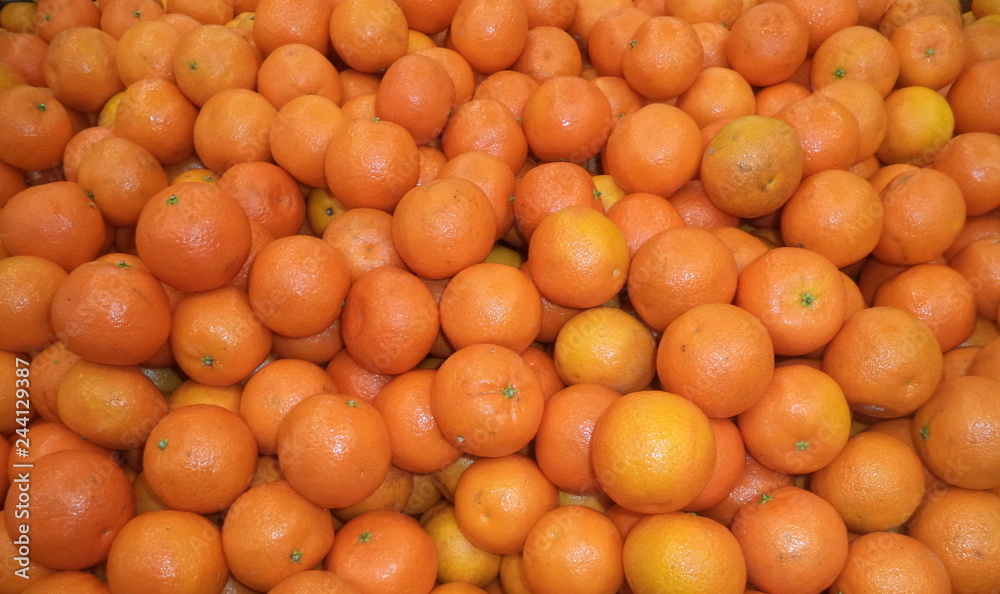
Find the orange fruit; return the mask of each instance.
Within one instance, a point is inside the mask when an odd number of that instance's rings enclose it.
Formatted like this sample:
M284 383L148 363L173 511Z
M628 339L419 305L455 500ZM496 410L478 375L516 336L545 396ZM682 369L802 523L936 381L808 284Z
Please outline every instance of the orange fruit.
M811 95L810 89L794 81L788 80L762 87L755 92L756 114L760 116L772 117L782 108L795 100Z
M32 375L31 379L32 397L32 405L44 419L58 421L57 395L59 382L70 366L82 358L69 350L62 342L57 340L45 348L32 359Z
M995 399L991 397L998 383L996 379L971 375L940 382L932 396L914 414L912 432L917 451L931 472L954 486L971 489L993 489L1000 485L995 460L1000 451L996 440L991 437L990 428L996 425L1000 414Z
M0 188L0 207L5 204L11 197L27 188L27 179L24 171L8 164L4 162L0 161L0 180L3 184ZM90 130L100 130L100 128L90 128ZM75 181L75 178L71 179L67 177L68 181ZM66 166L64 157L64 174Z
M650 390L630 393L612 403L597 421L592 438L592 462L600 484L613 501L628 509L642 513L664 513L681 509L692 501L708 483L715 463L715 444L708 418L692 402L674 394ZM643 440L636 441L633 437L636 433L648 436Z
M350 284L350 277L342 258L329 244L316 237L294 235L274 240L261 250L254 261L248 281L248 294L251 306L258 319L272 331L286 336L301 337L317 333L330 326L339 315Z
M354 505L375 491L387 476L391 455L388 431L378 411L368 403L342 394L320 393L308 397L294 406L280 423L277 440L277 455L286 479L295 490L317 505L329 508L339 508ZM344 476L352 476L352 481L339 480Z
M456 350L438 368L431 386L430 408L444 437L461 451L478 456L505 456L516 452L529 443L537 431L544 407L544 398L538 376L517 352L498 345L480 343Z
M566 207L575 205L589 207L604 213L603 203L598 199L600 195L592 177L583 166L572 163L560 161L541 163L532 167L517 179L513 197L513 209L514 221L522 237L529 242L540 221L550 214Z
M394 246L391 235L392 215L381 210L358 206L334 217L322 235L322 239L333 247L341 255L352 282L371 269L386 265L402 268L406 267Z
M205 514L220 511L230 506L249 486L257 465L257 449L253 434L243 420L235 412L210 404L197 404L179 408L170 412L158 422L149 435L142 459L143 471L154 494L172 509Z
M464 582L476 586L486 586L499 575L501 563L503 556L485 551L472 544L459 529L455 516L454 506L447 504L430 510L421 516L420 522L424 529L431 537L437 553L438 583Z
M839 268L858 262L870 254L880 240L884 219L884 208L878 194L869 182L856 174L836 169L820 171L804 179L781 210L781 230L783 240L789 245L806 248L822 255Z
M311 502L282 479L250 488L236 499L227 511L221 532L222 545L233 576L248 586L266 592L289 576L306 571L322 562L334 542L334 527L332 518L327 510Z
M849 591L870 594L895 591L925 592L929 594L944 594L952 591L948 573L941 561L930 548L913 538L903 534L891 532L875 532L855 538L849 545L847 560L841 573L830 587L836 591Z
M190 17L202 23L209 24L225 24L234 19L235 6L231 6L229 2L216 3L207 6L185 0L181 0L174 3L169 6L168 14L182 14Z
M333 6L331 3L319 3L304 5L282 0L257 0L253 9L253 22L252 37L255 45L266 57L283 45L303 44L325 55L330 47L330 19Z
M335 4L329 20L329 37L336 55L351 68L363 72L374 73L386 68L396 60L406 54L408 37L407 19L398 5L389 0L347 0Z
M37 2L32 19L37 35L49 44L59 32L69 28L82 26L99 28L101 15L96 5L91 2L78 1L58 2L51 0Z
M622 231L629 248L630 255L634 257L638 248L659 232L669 229L683 227L685 223L677 209L667 200L654 194L640 192L627 195L616 201L607 211L608 218Z
M534 455L540 470L561 490L574 493L590 493L600 491L600 486L591 463L591 441L594 427L597 421L610 404L621 397L620 393L599 384L581 383L561 389L546 400L542 417L534 442Z
M694 306L678 316L667 325L660 338L657 354L657 373L662 389L681 395L695 403L710 417L732 417L748 409L762 397L772 377L774 357L770 338L763 324L753 315L728 303L712 303Z
M703 50L697 33L689 22L675 16L656 16L647 19L636 28L623 54L621 63L622 75L631 86L645 98L652 101L666 101L677 97L690 88L702 70L703 60Z
M435 35L447 29L459 4L458 0L403 0L398 3L406 18L407 23L411 30L415 30L430 35Z
M15 352L38 351L48 346L55 336L51 314L53 300L67 276L66 271L50 260L34 256L9 256L0 261L0 323L6 330L0 341L0 350Z
M1000 353L1000 342L994 339L982 346L980 351L970 365L968 371L970 375L978 375L995 379L1000 379L1000 374L997 373L995 365L998 353Z
M331 138L325 162L326 179L331 193L347 208L369 207L392 212L403 195L415 185L419 174L419 156L413 137L401 126L392 122L356 119L347 121L339 127Z
M571 505L558 507L542 515L528 533L523 554L523 577L533 593L545 594L569 591L584 593L613 592L624 583L624 571L622 557L623 538L611 520L599 512L584 506Z
M182 34L173 53L173 70L177 86L194 105L202 106L213 96L221 91L237 89L251 90L255 88L259 66L258 57L248 38L233 28L218 24L202 24Z
M336 388L333 379L324 369L313 363L296 359L278 359L266 365L251 375L241 393L238 411L253 433L260 453L270 455L276 453L278 428L282 419L297 403L314 394L322 392L333 392Z
M126 87L146 78L155 77L162 78L172 83L176 82L173 67L172 55L182 34L177 28L163 21L157 20L146 20L131 26L121 37L115 51L115 63L120 77Z
M876 292L873 305L879 306L884 305L896 307L914 315L926 323L933 333L943 352L948 352L970 337L975 328L976 318L976 305L972 289L967 280L957 271L947 266L936 264L918 264L910 267L883 282Z
M1000 300L1000 280L994 272L993 259L1000 248L1000 238L989 236L969 243L955 254L949 263L951 267L960 272L969 282L976 300L978 316L995 321Z
M219 386L231 385L249 376L268 356L271 346L271 331L257 319L245 292L233 287L222 288L190 294L182 298L174 307L170 338L171 350L179 367L192 379L208 385Z
M399 124L409 132L418 146L437 138L445 126L454 104L454 83L446 70L431 58L413 53L396 60L386 71L376 92L375 111L379 118Z
M80 185L93 199L110 225L125 227L134 227L147 200L168 185L167 175L153 154L134 141L115 136L98 141L87 152L79 164L77 172Z
M989 133L980 132L956 135L942 146L935 157L931 167L948 175L959 185L966 205L966 212L969 217L983 215L999 206L996 192L1000 189L1000 167L996 166L1000 159L1000 136Z
M113 129L115 134L134 141L141 145L165 165L179 164L194 154L194 140L193 129L198 112L194 104L185 96L177 85L167 80L156 78L146 78L133 83L124 91L116 111Z
M566 307L585 308L600 305L612 298L623 288L628 277L629 261L628 247L619 229L603 214L589 207L571 206L545 217L536 228L528 248L528 257L531 262L531 277L543 297Z
M940 89L950 84L961 73L966 62L966 49L961 27L953 19L939 15L929 15L909 20L900 25L891 35L890 40L899 56L900 64L899 86L921 86L931 89Z
M257 78L257 91L279 110L290 100L303 95L317 95L325 97L338 104L341 102L341 86L337 70L324 54L312 47L303 43L289 43L276 48L261 62Z
M193 134L195 150L206 167L215 171L222 172L239 163L251 161L271 161L270 142L270 129L277 112L275 108L263 95L251 90L239 88L221 90L204 102L195 121Z
M702 151L698 126L692 118L681 110L668 104L651 103L624 117L620 118L608 138L602 156L605 173L610 174L619 186L628 193L645 192L668 197L698 174Z
M842 0L838 2L826 3L813 0L780 0L793 9L804 18L808 29L808 52L811 56L823 41L833 33L841 29L858 24L860 13L860 3L855 0Z
M587 45L589 61L599 75L622 77L622 57L629 48L629 44L639 26L650 18L649 14L634 6L629 6L622 8L612 9L601 15L593 25L590 32Z
M656 342L650 329L635 317L620 309L612 307L595 307L579 312L568 320L560 329L554 344L553 357L559 376L569 385L581 383L596 383L610 388L622 394L648 388L655 374Z
M187 182L169 186L151 197L140 214L136 227L136 243L138 254L151 273L163 282L183 291L204 291L221 287L235 277L249 254L252 242L249 219L237 202L216 185Z
M805 164L805 153L801 146L799 136L794 128L781 120L764 116L751 115L738 118L723 126L706 147L700 166L700 177L705 191L713 205L724 212L738 217L753 218L776 211L791 197L803 175Z
M47 89L25 85L19 85L0 91L0 129L3 133L0 142L0 159L14 167L29 170L39 170L51 168L62 162L64 150L74 134L72 121L66 107Z
M1000 556L1000 548L988 535L996 530L1000 519L1000 498L989 492L968 490L957 488L947 488L928 497L915 514L908 526L908 535L929 547L943 563L950 577L952 592L972 592L989 588L1000 581L1000 565L996 561Z
M624 542L623 557L625 576L633 592L673 591L699 591L738 594L743 594L747 579L747 570L740 544L730 531L714 520L680 512L654 514L642 519L632 528Z
M579 77L582 72L582 56L578 45L571 35L561 28L548 25L541 25L529 29L526 43L516 61L510 66L511 70L526 73L538 82L542 83L556 76L568 76Z
M457 483L454 494L454 509L459 528L474 545L488 552L506 555L519 553L525 547L528 534L544 514L559 506L558 489L542 472L534 461L525 455L515 453L506 456L485 458L476 461L463 472Z
M734 519L731 529L742 549L745 558L748 583L774 593L809 591L816 592L824 590L836 579L846 562L848 550L848 535L843 521L832 506L817 495L795 486L785 486L764 493L741 509Z
M122 468L107 455L83 450L55 451L35 460L30 471L18 474L7 493L4 517L8 535L25 534L19 526L26 526L30 534L30 561L54 570L82 570L104 562L120 529L135 515L135 501L129 480ZM25 481L30 481L30 516L24 519L16 515L18 501L24 502Z
M668 202L678 211L687 226L710 230L716 227L725 226L734 227L740 225L740 218L725 212L716 207L712 202L705 191L704 186L700 180L695 179L686 183L679 189L667 197Z
M452 177L438 179L415 187L404 194L393 213L392 228L392 240L402 260L419 276L430 279L449 278L471 264L484 261L493 245L496 222L493 206L482 190L472 182L462 178Z
M912 86L897 89L886 97L885 104L887 115L887 133L876 154L882 163L909 163L920 167L933 162L936 154L947 141L951 139L955 128L955 117L947 100L941 95L926 87ZM923 123L919 126L914 125L910 117L919 118Z
M496 222L495 240L503 238L511 229L514 223L514 210L511 199L515 189L515 175L499 157L480 151L470 151L456 156L443 163L436 177L459 177L471 181L482 189L493 206Z
M70 349L92 361L112 365L134 365L147 361L163 347L169 336L171 324L171 304L160 282L151 274L141 268L107 262L88 262L75 269L56 290L52 303L52 321L54 332Z
M272 335L272 353L279 358L289 358L305 360L324 367L337 354L343 349L343 341L340 331L340 318L320 332L309 336L297 338L291 338L278 335Z
M965 221L965 205L960 188L950 177L934 169L923 168L905 171L892 178L880 194L884 208L884 223L882 235L871 253L885 264L910 265L928 262L943 254L954 242Z
M274 164L257 161L250 161L235 165L226 170L219 178L217 182L221 189L237 200L251 220L264 226L274 238L281 238L298 233L304 223L306 206L300 188L292 176Z
M297 180L313 187L326 187L325 161L334 133L346 118L336 103L325 97L317 95L303 95L290 100L279 109L270 127L270 150L274 161Z
M965 67L969 67L975 64L1000 57L1000 45L997 41L996 33L1000 30L1000 25L995 19L978 19L961 30L966 49L966 56Z
M847 169L859 160L860 138L860 128L856 117L844 104L821 93L814 93L806 97L791 102L776 113L774 117L790 125L798 136L804 157L803 176L809 176L828 169Z
M781 247L770 250L747 265L740 275L734 303L759 318L770 334L775 353L781 355L804 355L824 345L838 332L846 315L846 293L838 269L826 258L807 249L794 247Z
M313 569L294 574L281 581L273 588L269 592L276 594L358 594L362 591L351 582L329 571L318 569Z
M694 500L682 509L682 511L702 511L710 509L723 502L738 483L746 467L746 449L738 427L734 421L730 419L709 418L716 446L716 460L711 477L705 487Z
M527 99L540 84L526 74L511 70L501 70L484 78L476 84L471 99L492 99L507 107L517 122L520 122Z
M443 151L449 160L467 152L478 151L487 153L503 160L513 172L517 172L523 165L528 153L528 144L521 126L506 105L497 100L488 98L478 98L466 102L456 108L442 132L441 142Z
M830 375L807 365L798 364L777 367L765 392L755 404L738 416L738 423L748 452L761 463L775 470L789 474L810 473L827 465L842 451L849 437L850 427L850 408L842 390Z
M227 386L210 386L188 379L172 390L168 396L168 405L171 410L184 406L201 403L218 405L238 413L242 396L243 386L238 384Z
M158 2L150 0L110 0L100 7L101 13L100 27L116 39L120 38L123 33L131 27L143 20L153 20L163 17L165 13L163 6Z
M382 510L365 513L351 520L338 530L334 544L324 561L324 568L348 580L364 591L393 592L430 592L434 585L437 572L436 552L431 538L412 517L393 511Z
M484 75L507 69L515 62L527 43L529 27L527 11L523 3L510 0L474 0L459 3L450 24L448 39L449 46L465 58L474 71Z
M895 30L912 20L929 15L937 15L946 16L956 24L962 24L962 8L949 2L934 1L912 4L897 5L890 2L877 26L878 31L887 37L891 37Z
M416 473L427 473L441 470L456 461L461 453L455 446L444 437L431 410L430 404L431 390L435 369L414 369L393 378L379 391L373 403L385 422L389 433L392 463L402 469Z
M565 0L531 0L525 2L525 8L528 14L529 27L535 27L544 25L567 29L572 23L576 8L576 3Z
M855 25L833 33L815 51L810 67L810 81L814 91L839 79L848 78L863 80L872 83L884 98L893 90L899 74L900 66L899 56L889 39L873 28Z
M441 328L453 348L458 349L475 343L492 343L520 352L527 348L537 336L541 323L541 299L538 291L529 279L516 268L498 263L483 262L466 267L453 276L445 288L440 299L440 310Z
M85 359L72 364L60 381L57 399L59 418L72 430L91 442L113 449L122 450L137 448L143 444L153 428L168 412L167 403L162 394L150 380L135 366L104 365Z
M730 526L733 518L740 508L748 504L765 492L782 486L794 484L794 476L771 469L763 465L750 455L746 454L742 470L733 487L720 502L699 513L715 520L726 526Z
M437 336L440 324L437 304L429 289L413 274L395 267L385 266L366 272L349 288L341 318L345 348L359 364L376 373L385 374L397 374L410 370L429 353Z
M868 533L886 531L902 525L914 513L924 496L924 476L920 458L907 444L889 435L872 432L862 432L850 438L845 446L832 462L811 474L809 489L827 501L839 512L849 530L858 533Z
M21 593L38 594L44 592L48 594L72 593L87 594L106 594L110 591L106 582L89 571L67 570L50 573L38 571L43 568L33 567L31 574L32 583ZM25 578L15 575L14 579L22 580Z
M98 111L111 97L125 88L117 71L115 56L117 42L115 37L100 29L85 26L66 29L51 40L47 51L43 69L46 85L60 102L67 107L88 113Z
M647 104L646 100L633 89L624 78L612 76L599 76L589 81L604 93L609 102L612 112L612 129L616 126L619 120L629 114L633 113Z
M607 97L595 86L580 77L563 75L554 77L541 83L529 96L524 108L521 124L531 153L541 161L567 161L571 163L582 163L598 154L611 133L612 112ZM566 108L571 105L572 111Z
M753 86L765 86L781 82L789 78L805 61L810 43L808 22L799 12L783 3L775 2L766 2L746 8L732 24L726 43L726 56L731 68L741 74ZM774 31L781 31L783 35L774 35Z
M858 151L854 166L858 165L874 155L886 136L888 123L888 117L884 101L877 88L869 82L852 78L844 78L832 82L818 89L817 93L840 102L852 112L858 123L859 128Z
M105 224L99 209L76 182L56 181L30 187L12 197L3 208L3 216L0 220L0 237L7 253L11 255L28 255L47 259L57 264L68 272L94 258L102 251L106 238Z
M7 471L0 476L0 484L6 481L9 488L10 481L16 478L21 470L14 464L29 464L49 453L64 450L85 450L108 456L112 454L111 450L84 438L79 434L70 429L60 421L37 420L27 425L30 430L31 446L26 456L21 456L17 449L7 445L8 455L0 460L7 465Z
M334 380L338 392L346 395L355 396L367 402L372 403L382 388L392 380L395 375L375 373L362 366L354 359L346 348L342 348L326 365L326 370Z
M751 87L741 75L735 71L727 68L713 66L702 70L690 87L677 98L677 106L691 116L701 129L716 121L733 119L744 116L756 114L756 101Z
M894 307L881 306L867 308L852 315L825 349L823 356L823 370L830 374L842 388L852 409L869 417L892 418L908 415L925 403L931 396L941 377L943 365L940 347L929 328L914 315ZM878 367L864 366L862 361L869 360L877 352L881 362Z
M161 510L138 515L125 524L113 543L107 559L107 583L111 593L128 592L140 589L152 592L168 592L177 588L187 588L200 591L219 591L224 587L229 575L227 560L223 551L222 538L219 529L203 516L187 511Z
M733 253L737 263L737 271L741 273L747 265L768 250L768 246L760 237L740 228L726 225L707 229L726 244Z
M737 288L737 269L734 255L720 240L704 229L682 228L664 230L652 237L637 251L631 263L627 286L630 302L640 318L654 330L661 331L680 315L695 306L707 303L728 303L732 300Z

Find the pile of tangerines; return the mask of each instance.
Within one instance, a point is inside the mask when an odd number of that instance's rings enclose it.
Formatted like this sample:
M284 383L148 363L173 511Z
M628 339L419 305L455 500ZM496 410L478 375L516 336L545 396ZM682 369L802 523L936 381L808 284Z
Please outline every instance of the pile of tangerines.
M1000 594L1000 1L931 0L41 0L7 4L0 14L0 459L4 461L0 593L418 593Z

